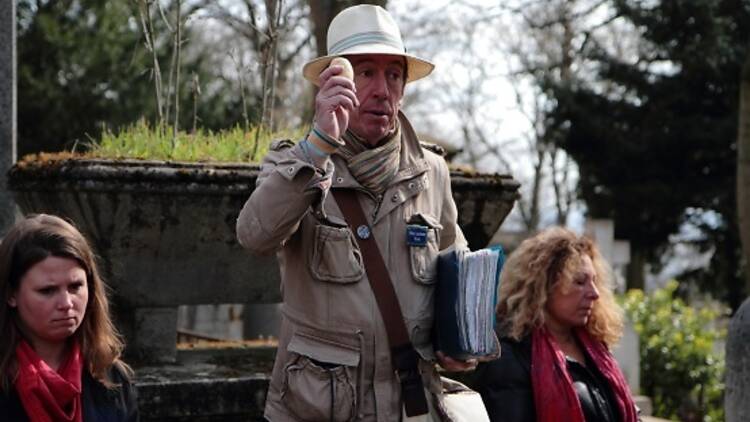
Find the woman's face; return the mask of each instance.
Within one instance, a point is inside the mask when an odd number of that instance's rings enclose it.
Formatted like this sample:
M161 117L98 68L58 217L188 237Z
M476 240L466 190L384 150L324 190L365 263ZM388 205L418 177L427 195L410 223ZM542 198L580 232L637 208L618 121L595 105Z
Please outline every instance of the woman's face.
M596 273L591 258L587 255L582 255L577 266L573 271L572 280L559 280L554 287L546 305L549 323L554 324L561 328L581 327L586 325L592 312L594 304L599 297L599 293L596 284Z
M88 290L86 272L75 259L50 256L32 266L21 278L18 288L7 302L12 307L17 308L22 330L35 348L41 344L53 344L62 343L76 331L84 318L88 300Z

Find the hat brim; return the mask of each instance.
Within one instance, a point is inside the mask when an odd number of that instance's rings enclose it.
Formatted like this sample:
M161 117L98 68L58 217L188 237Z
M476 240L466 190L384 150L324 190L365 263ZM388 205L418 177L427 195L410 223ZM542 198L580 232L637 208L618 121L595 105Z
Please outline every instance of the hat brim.
M328 55L314 59L306 63L303 67L303 76L315 85L319 87L319 76L322 71L327 68L333 58L343 56L366 55L392 55L401 56L406 59L408 68L406 82L412 82L428 76L433 70L435 66L431 62L395 49L380 45L369 45L365 44L354 47L335 55Z

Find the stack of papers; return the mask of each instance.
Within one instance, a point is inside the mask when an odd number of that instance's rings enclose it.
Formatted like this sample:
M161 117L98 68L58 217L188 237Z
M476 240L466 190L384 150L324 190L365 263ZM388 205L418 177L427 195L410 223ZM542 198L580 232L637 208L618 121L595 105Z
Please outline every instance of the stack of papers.
M436 341L435 348L455 358L465 359L496 354L498 346L494 330L495 324L495 306L497 302L497 288L500 270L504 261L504 255L501 247L493 247L472 252L468 250L451 250L441 253L438 265L438 280L436 288Z

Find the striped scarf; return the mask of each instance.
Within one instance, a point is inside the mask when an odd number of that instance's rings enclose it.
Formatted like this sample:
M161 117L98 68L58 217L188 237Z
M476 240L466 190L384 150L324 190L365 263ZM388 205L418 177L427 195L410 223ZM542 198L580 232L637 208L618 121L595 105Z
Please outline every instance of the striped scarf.
M376 195L380 195L388 188L390 183L398 172L401 146L401 135L400 124L398 120L395 129L378 147L372 148L363 140L352 132L347 130L343 136L345 144L337 152L346 159L349 170L355 179L365 188Z

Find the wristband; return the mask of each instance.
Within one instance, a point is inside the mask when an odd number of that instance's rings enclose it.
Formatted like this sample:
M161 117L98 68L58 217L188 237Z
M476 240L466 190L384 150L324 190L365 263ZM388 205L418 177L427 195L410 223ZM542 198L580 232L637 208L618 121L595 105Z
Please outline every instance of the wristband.
M340 140L335 139L320 129L314 124L311 130L318 138L325 142L333 148L337 149L342 146L343 146L343 142L339 141Z
M310 141L310 140L306 138L302 141L303 145L303 146L306 150L311 152L315 155L322 158L324 157L328 157L330 154L320 149L315 143Z

